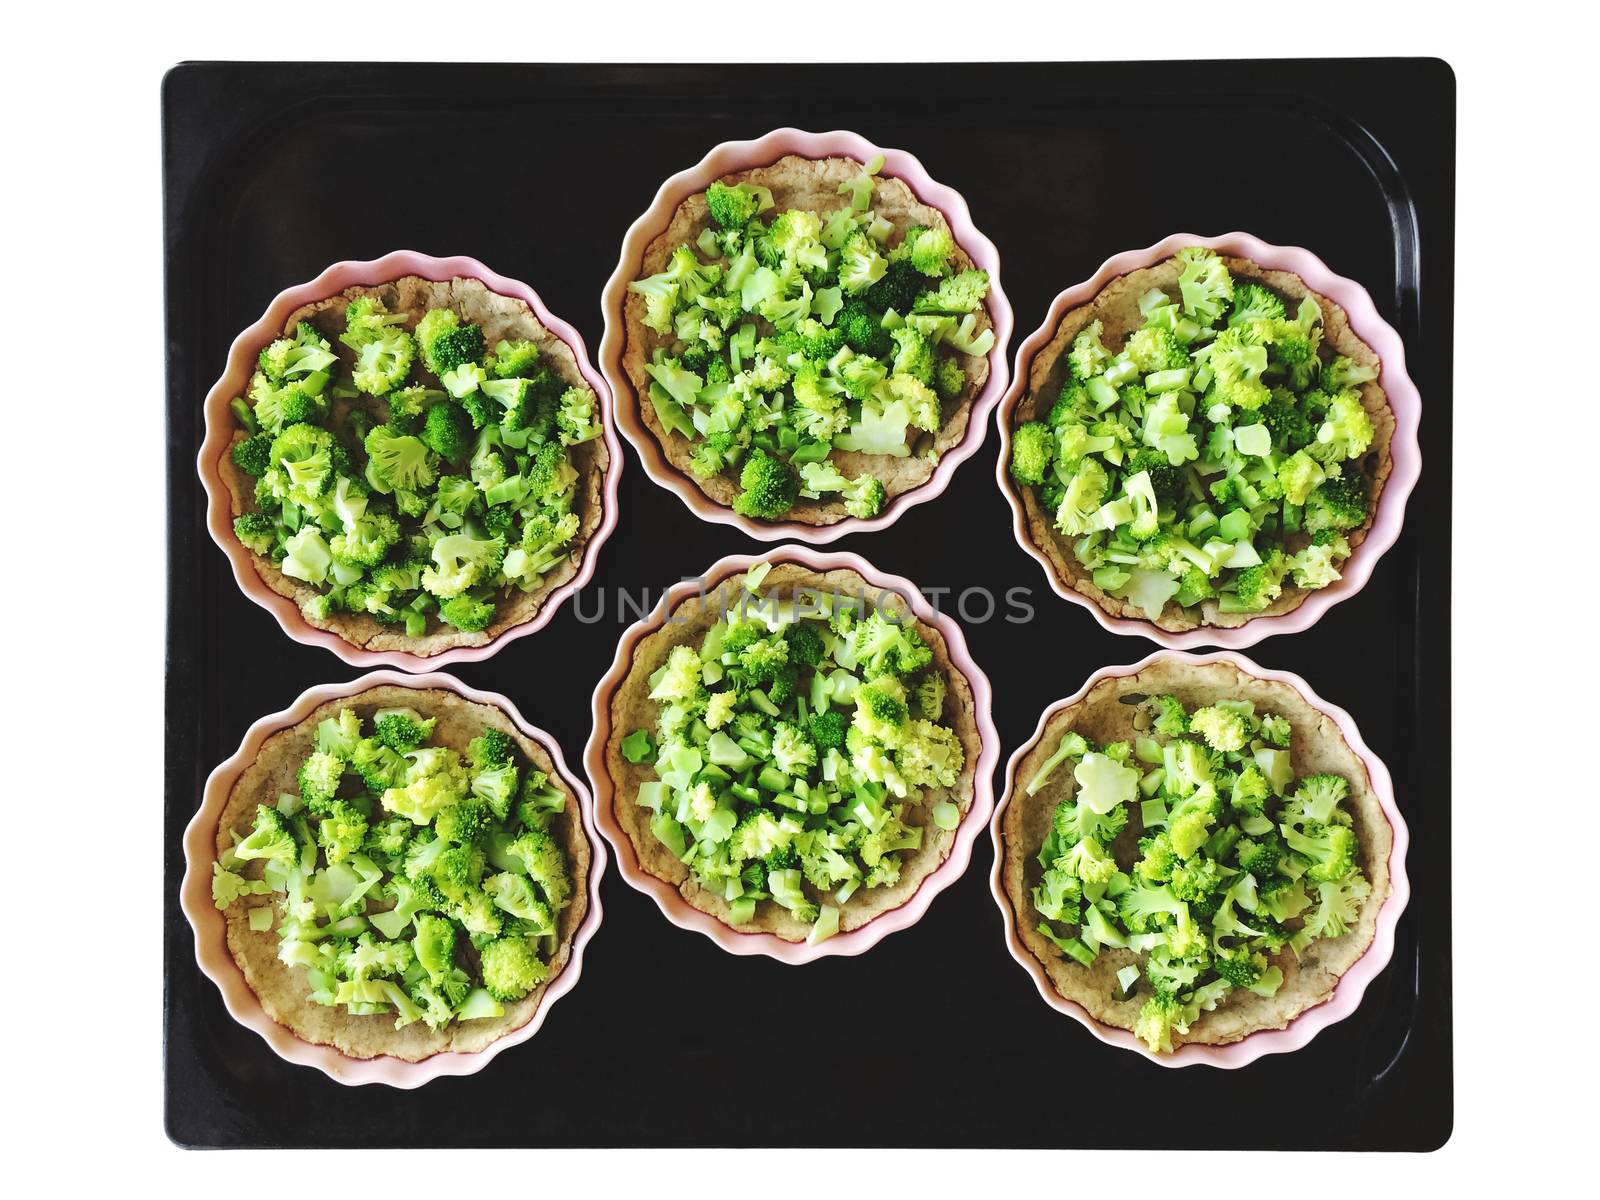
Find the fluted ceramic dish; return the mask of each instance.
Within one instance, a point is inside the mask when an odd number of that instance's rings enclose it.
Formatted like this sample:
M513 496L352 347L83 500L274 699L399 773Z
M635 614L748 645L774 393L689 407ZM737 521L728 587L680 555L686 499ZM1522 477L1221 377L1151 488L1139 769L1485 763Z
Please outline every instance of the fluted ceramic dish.
M1168 648L1187 649L1209 646L1242 649L1274 634L1300 632L1311 627L1330 607L1362 590L1380 559L1400 536L1406 504L1420 474L1421 458L1418 436L1422 399L1406 371L1404 348L1399 334L1380 316L1369 294L1360 284L1336 274L1304 248L1276 246L1240 231L1213 237L1176 233L1149 247L1117 254L1105 261L1091 278L1062 292L1055 298L1042 324L1019 344L1011 384L996 410L1000 448L997 477L1013 513L1012 529L1019 546L1039 562L1055 593L1085 608L1103 628L1114 633L1147 637ZM1032 540L1019 484L1009 475L1013 414L1027 391L1033 359L1051 342L1066 313L1093 300L1113 279L1164 261L1186 246L1206 246L1221 254L1246 258L1263 268L1296 274L1311 290L1336 302L1345 311L1351 331L1374 351L1382 363L1378 380L1396 422L1390 450L1392 471L1384 484L1370 528L1341 568L1342 577L1328 587L1311 591L1298 606L1284 613L1255 617L1236 627L1203 626L1185 631L1166 631L1151 621L1112 615L1093 600L1065 583L1041 547Z
M204 403L205 435L196 463L207 496L206 525L211 537L229 558L235 580L246 596L271 613L291 640L327 648L350 665L364 668L388 666L415 672L430 671L449 664L485 660L509 642L538 631L552 619L564 601L591 579L600 549L617 525L617 496L622 460L610 390L589 360L583 339L571 325L551 313L529 285L497 274L475 259L463 256L437 258L404 249L370 261L344 261L333 264L312 281L289 288L276 296L262 317L237 336L230 349L224 373L208 394ZM507 629L485 644L453 647L427 657L402 650L368 650L334 633L311 625L293 600L274 591L256 571L252 553L235 537L230 495L220 469L236 428L230 401L246 391L261 349L280 336L290 313L354 286L377 286L408 275L438 282L467 277L483 283L490 291L525 303L540 323L571 350L581 377L595 393L607 458L600 490L601 519L582 547L577 573L551 591L531 618Z
M935 180L910 152L876 146L858 133L846 131L815 133L782 127L754 140L725 142L712 149L699 163L670 177L661 186L650 206L628 229L617 266L601 298L605 329L597 359L616 399L617 426L637 451L647 475L680 498L700 519L735 526L762 542L793 539L824 545L850 533L884 529L909 508L935 499L946 490L958 466L977 452L986 435L989 416L1006 389L1009 377L1008 354L1014 318L1001 284L999 251L974 224L965 199L955 190ZM825 526L793 521L756 521L714 500L668 460L658 437L646 424L640 412L641 401L623 367L626 336L624 310L628 284L639 276L647 246L669 227L681 202L728 174L772 164L789 155L816 160L842 156L864 163L881 154L885 162L879 176L901 178L920 202L942 212L959 247L991 278L986 304L996 340L987 358L989 377L972 402L964 439L944 452L928 481L889 499L882 511L870 520L848 516Z
M634 624L622 635L614 662L593 693L593 730L585 751L585 766L594 791L596 823L615 851L618 870L629 884L653 899L670 923L705 935L733 955L766 955L794 965L828 956L861 954L891 932L909 927L922 917L937 894L956 881L969 864L973 844L993 808L992 774L1000 753L993 720L990 682L971 657L959 625L948 616L934 611L911 581L878 570L857 555L789 545L758 556L734 555L716 562L700 580L687 580L672 587L648 617ZM951 668L963 675L970 689L981 751L974 764L972 800L956 830L948 855L899 907L885 910L862 925L816 943L790 942L770 932L740 930L690 904L678 889L640 865L633 843L616 816L616 805L635 803L632 796L619 795L607 765L607 748L613 734L611 702L633 667L635 650L644 639L665 626L669 615L683 602L701 594L709 596L723 582L759 563L793 563L817 574L840 569L858 574L870 587L897 594L917 618L935 628L945 641Z
M575 986L581 972L584 949L598 928L602 914L598 888L608 859L593 822L592 801L587 788L567 767L556 739L529 724L506 696L470 688L446 673L413 675L383 669L345 683L323 685L306 690L288 709L259 718L248 730L238 750L213 770L205 785L201 806L184 831L185 871L180 890L180 904L194 932L196 958L202 972L218 986L227 1010L239 1023L259 1033L273 1051L287 1061L319 1070L338 1083L353 1085L377 1083L403 1089L415 1088L438 1077L474 1074L502 1051L528 1040L540 1029L551 1006ZM475 1052L444 1052L413 1062L389 1056L362 1059L348 1056L333 1046L308 1042L267 1015L228 947L226 917L212 902L211 883L219 822L237 778L254 762L267 738L302 721L323 703L357 696L383 684L415 690L440 689L501 710L524 735L540 744L549 754L561 781L575 798L581 829L590 849L586 912L572 938L569 960L549 984L528 1021Z
M1240 654L1224 651L1201 655L1175 651L1158 651L1135 664L1100 669L1073 695L1047 707L1031 736L1008 759L1002 797L990 823L995 856L990 888L1001 913L1009 952L1031 977L1045 1003L1080 1023L1101 1042L1136 1052L1163 1067L1206 1065L1222 1068L1241 1068L1264 1055L1291 1052L1309 1043L1320 1031L1354 1013L1371 982L1392 959L1397 922L1407 906L1410 891L1405 862L1410 833L1396 805L1391 775L1382 760L1366 745L1350 713L1321 698L1301 676L1265 668ZM1249 676L1290 686L1313 709L1329 718L1366 769L1372 791L1392 831L1393 840L1388 859L1390 891L1379 908L1372 941L1356 962L1340 976L1329 998L1299 1013L1282 1029L1260 1029L1224 1046L1185 1042L1171 1053L1155 1053L1130 1031L1101 1023L1054 988L1043 964L1025 945L1018 933L1018 918L1004 884L1005 847L1002 822L1016 792L1018 766L1038 744L1054 714L1082 700L1101 681L1135 675L1153 663L1174 661L1191 664L1226 663Z

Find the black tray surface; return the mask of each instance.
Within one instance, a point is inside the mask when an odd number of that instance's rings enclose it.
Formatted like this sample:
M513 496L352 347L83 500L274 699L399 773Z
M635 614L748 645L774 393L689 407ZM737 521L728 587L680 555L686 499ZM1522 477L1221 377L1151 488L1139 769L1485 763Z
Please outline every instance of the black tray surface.
M856 1145L1436 1149L1452 1130L1448 656L1455 77L1439 60L1312 61L871 67L672 67L181 64L163 82L170 532L165 839L165 1128L176 1143L207 1147L418 1145ZM1353 1014L1300 1050L1235 1071L1163 1069L1106 1045L1045 1005L1007 951L987 880L993 856L985 833L967 872L918 923L862 955L798 967L726 954L703 936L677 929L612 869L601 886L605 915L574 991L554 1006L540 1034L471 1077L436 1081L415 1092L346 1088L277 1058L258 1035L236 1024L194 962L191 933L177 906L182 834L210 769L235 749L249 724L314 685L358 674L327 651L289 642L270 615L242 596L203 526L204 497L194 469L204 394L221 372L229 343L278 293L340 259L372 258L396 248L472 256L530 285L595 348L602 334L598 299L627 228L666 178L717 144L783 126L854 129L882 145L906 148L968 199L976 224L999 245L1019 341L1041 321L1051 298L1114 254L1174 233L1247 230L1273 243L1303 245L1364 286L1406 341L1409 369L1425 399L1424 471L1402 535L1366 588L1301 635L1272 637L1248 652L1264 665L1301 672L1324 697L1349 709L1390 770L1411 832L1412 903L1400 923L1394 959ZM1039 713L1101 666L1141 659L1154 644L1108 633L1049 590L1040 567L1012 542L992 434L941 499L907 512L891 529L837 543L927 588L1027 589L1031 621L963 620L974 656L992 678L1003 759L1032 732ZM579 618L570 601L544 631L454 672L471 685L506 692L580 764L591 694L624 625L616 594L648 595L754 544L735 529L703 523L645 476L630 448L621 484L621 527L603 548ZM1152 1132L1122 1113L1142 1094L1185 1116ZM957 618L984 615L976 595Z

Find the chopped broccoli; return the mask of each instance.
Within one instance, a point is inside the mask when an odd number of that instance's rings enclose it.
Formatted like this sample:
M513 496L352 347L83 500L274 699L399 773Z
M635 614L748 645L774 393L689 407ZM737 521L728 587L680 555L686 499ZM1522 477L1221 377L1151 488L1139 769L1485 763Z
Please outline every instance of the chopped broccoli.
M758 448L747 459L740 476L741 492L734 504L734 510L744 516L761 519L778 519L791 508L798 496L799 479L794 467Z
M762 208L761 190L749 184L728 185L718 181L709 186L706 193L707 207L713 219L724 229L742 229Z
M1044 423L1033 421L1020 425L1012 434L1011 474L1021 483L1035 485L1042 484L1054 458L1056 439L1053 430Z

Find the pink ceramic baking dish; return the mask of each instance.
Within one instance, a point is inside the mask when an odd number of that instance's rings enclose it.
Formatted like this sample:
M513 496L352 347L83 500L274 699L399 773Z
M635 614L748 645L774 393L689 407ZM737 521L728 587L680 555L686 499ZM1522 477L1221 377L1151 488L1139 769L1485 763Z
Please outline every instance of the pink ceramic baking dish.
M205 435L196 464L207 495L207 529L229 559L240 590L274 616L287 635L297 642L324 647L356 667L394 667L409 671L428 671L456 662L480 661L493 655L506 643L535 632L550 621L562 603L592 577L600 548L617 525L617 494L622 462L621 446L615 432L610 390L589 360L583 339L569 323L553 315L527 284L496 274L478 260L463 256L437 258L404 249L371 261L344 261L333 264L312 281L281 291L260 319L238 335L230 349L224 374L209 392L204 403ZM281 335L289 313L350 287L378 285L406 276L442 281L457 278L475 278L496 293L525 302L542 325L570 347L582 378L595 391L608 458L601 497L602 519L584 546L576 575L550 593L532 619L508 629L484 645L452 648L426 658L403 650L371 651L309 624L294 601L271 590L252 567L252 554L234 536L229 493L219 470L235 429L229 403L246 390L261 349Z
M1223 651L1200 655L1177 651L1158 651L1135 664L1099 669L1075 694L1051 705L1042 715L1032 736L1008 759L1003 796L989 826L995 855L990 888L1002 915L1009 952L1028 973L1047 1004L1077 1021L1103 1042L1139 1053L1163 1067L1183 1067L1201 1064L1224 1068L1242 1067L1265 1055L1293 1051L1307 1044L1319 1031L1354 1013L1369 984L1389 962L1393 954L1396 925L1409 900L1410 888L1404 864L1410 835L1396 804L1391 777L1385 765L1366 744L1350 714L1320 697L1301 676L1265 668L1241 654ZM1003 882L1002 822L1014 793L1018 764L1037 744L1053 714L1081 700L1100 680L1129 676L1162 659L1198 664L1224 662L1251 676L1286 684L1336 724L1346 742L1363 762L1373 790L1394 834L1388 863L1391 889L1378 914L1373 940L1360 959L1340 977L1331 998L1297 1016L1282 1030L1260 1030L1226 1046L1184 1044L1171 1054L1155 1054L1133 1033L1096 1022L1081 1006L1059 995L1041 964L1018 937L1017 918Z
M787 545L761 555L733 555L719 560L698 580L687 580L671 587L648 617L634 624L622 635L615 660L596 688L593 700L593 730L583 760L594 792L596 823L615 851L618 870L631 886L651 897L672 924L707 935L726 951L739 955L766 955L791 964L807 963L826 956L851 956L863 953L888 934L916 924L938 894L958 879L969 863L973 843L993 808L992 774L1000 753L993 720L991 683L971 657L958 623L933 609L910 580L880 571L858 555ZM899 908L888 910L859 927L814 944L794 943L762 931L741 931L690 905L675 888L640 867L632 843L615 816L615 805L634 802L631 796L618 796L604 759L611 732L611 700L632 665L636 645L663 625L675 606L704 589L709 594L723 581L760 563L792 562L820 573L841 568L856 572L873 587L908 600L916 617L936 627L946 641L952 666L964 675L971 689L982 750L975 766L972 802L958 829L948 857Z
M999 252L973 223L966 201L958 192L934 180L916 157L904 151L878 147L857 133L842 131L815 133L782 127L754 140L721 143L698 163L664 181L649 208L627 230L618 265L601 296L605 327L598 360L617 400L616 420L624 436L632 443L648 476L674 493L702 519L737 526L753 537L768 542L793 538L813 544L827 544L849 533L885 528L908 508L937 498L948 486L957 466L977 452L986 434L988 416L1005 391L1009 380L1008 351L1014 317L1001 285ZM942 212L957 243L991 277L987 303L996 339L988 358L989 374L985 386L973 402L965 438L944 454L929 481L892 499L874 519L847 517L832 525L815 526L793 521L762 522L743 517L713 500L667 460L659 441L640 417L640 401L622 365L625 335L623 309L628 283L638 277L647 245L667 228L682 201L732 172L769 165L790 154L811 159L846 157L865 163L880 153L885 160L880 175L901 178L921 202Z
M1242 649L1274 634L1295 633L1311 627L1328 608L1363 589L1383 554L1400 536L1406 503L1420 475L1421 457L1418 439L1422 399L1406 371L1404 347L1398 333L1380 315L1364 287L1331 271L1319 258L1303 248L1274 246L1246 233L1235 232L1213 237L1176 233L1145 249L1124 252L1107 259L1090 279L1063 291L1055 298L1042 324L1019 345L1011 385L995 411L1001 440L997 477L1013 513L1013 533L1019 545L1040 563L1054 591L1087 609L1102 626L1113 633L1145 636L1169 648L1184 649L1213 646ZM1152 622L1110 615L1090 598L1063 584L1045 556L1029 537L1025 507L1009 470L1012 414L1023 397L1034 357L1052 340L1064 314L1096 297L1113 279L1170 258L1182 247L1198 245L1250 260L1265 268L1290 272L1300 277L1312 290L1337 302L1346 311L1352 331L1372 348L1381 360L1380 381L1397 423L1391 448L1392 470L1382 492L1372 526L1343 567L1340 581L1312 593L1296 608L1286 613L1255 618L1236 628L1203 627L1181 632L1166 631Z
M443 673L412 675L383 669L341 684L320 685L303 692L288 709L259 718L248 730L238 750L213 770L206 782L200 807L183 834L186 865L179 902L194 931L197 964L217 984L230 1015L262 1036L274 1052L287 1061L316 1068L337 1082L350 1085L377 1083L410 1090L438 1077L475 1074L501 1051L528 1040L539 1030L551 1006L578 983L585 948L602 921L599 886L607 861L605 848L595 830L590 793L565 764L558 742L525 720L507 696L476 690ZM474 1053L446 1052L413 1063L387 1056L363 1060L347 1056L333 1046L309 1043L267 1015L226 946L226 919L212 902L211 885L217 825L236 779L255 759L266 740L277 731L297 724L324 702L359 695L380 685L452 691L471 701L501 709L525 735L547 749L561 779L577 799L582 829L591 853L587 892L588 910L573 937L569 962L548 985L542 1000L527 1023Z

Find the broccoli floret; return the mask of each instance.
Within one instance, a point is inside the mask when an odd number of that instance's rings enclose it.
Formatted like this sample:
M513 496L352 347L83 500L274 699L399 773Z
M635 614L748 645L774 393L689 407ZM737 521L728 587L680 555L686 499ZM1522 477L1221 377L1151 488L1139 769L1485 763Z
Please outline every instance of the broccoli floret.
M778 519L794 505L799 493L799 477L792 466L758 448L747 459L740 475L741 494L735 499L734 508L740 515L760 519Z
M469 797L442 809L434 819L434 828L438 838L456 845L471 845L488 831L490 819L490 813L487 806L475 797Z
M1250 731L1242 714L1231 709L1212 706L1196 709L1189 717L1190 729L1201 735L1212 748L1220 751L1233 752L1242 750L1250 735Z
M957 398L966 387L967 379L965 370L958 359L952 356L941 356L936 361L933 374L933 388L942 401L947 401Z
M474 770L487 770L516 760L516 743L510 735L498 729L485 728L479 736L470 740L467 747L467 760Z
M381 744L401 754L407 753L422 745L432 733L437 718L423 718L417 713L408 709L382 711L376 717L374 723L375 736Z
M1368 512L1368 497L1365 479L1357 473L1347 471L1318 485L1308 496L1304 520L1307 531L1313 533L1325 530L1348 530L1360 526L1366 519Z
M460 405L447 401L435 404L427 410L421 439L427 447L449 462L460 463L466 460L473 451L476 441L470 416Z
M1176 866L1172 871L1171 882L1172 892L1179 900L1191 903L1202 901L1213 892L1220 890L1226 881L1220 864L1211 858L1196 857Z
M387 789L398 785L405 774L406 760L391 747L373 737L360 739L352 750L348 766L360 776L369 793L381 795Z
M855 295L865 291L883 278L888 265L887 261L879 254L876 243L865 231L858 229L850 234L839 251L838 281L845 294Z
M1088 420L1092 418L1094 405L1089 401L1083 381L1069 378L1062 388L1047 418L1047 423L1054 428L1058 428L1070 422Z
M929 340L918 330L908 324L890 332L897 348L892 364L894 373L910 376L925 386L931 384L933 365L933 350Z
M905 780L913 787L953 787L965 761L964 749L954 731L927 720L919 719L911 722L910 730L895 751L895 762ZM1118 813L1125 821L1126 811L1119 808Z
M1334 821L1344 814L1338 813L1338 805L1349 795L1349 781L1338 775L1327 772L1303 776L1297 784L1294 795L1294 814L1312 823L1324 824Z
M1248 815L1261 816L1270 797L1270 785L1265 775L1256 763L1248 763L1237 774L1231 787L1230 800L1233 807Z
M536 344L528 340L501 340L496 345L488 364L491 374L500 379L530 376L540 363L540 353Z
M1281 551L1274 549L1265 562L1240 571L1235 581L1237 603L1243 611L1262 611L1281 594L1282 578L1287 568L1286 561Z
M987 292L990 278L985 270L967 269L941 281L936 289L919 297L912 308L915 313L954 316L961 316L979 309Z
M1194 565L1183 569L1179 577L1179 588L1172 598L1175 603L1183 607L1192 607L1215 595L1208 576L1199 568Z
M309 507L334 486L334 439L330 433L316 426L302 423L290 425L273 440L270 451L272 466L281 468L287 480L288 497Z
M702 665L698 654L692 647L679 645L673 647L649 694L649 698L667 703L678 703L697 707L705 702L705 687L702 675Z
M1305 876L1315 882L1337 882L1345 878L1355 868L1355 857L1358 845L1354 832L1350 827L1342 824L1309 824L1304 831L1285 826L1284 840L1289 849L1311 861Z
M1360 457L1370 446L1375 431L1356 391L1346 389L1333 394L1324 415L1324 421L1318 430L1312 452L1325 461L1334 462Z
M542 932L554 932L554 919L548 906L538 898L531 881L527 877L511 872L501 872L485 880L483 891L498 908Z
M936 228L925 228L907 233L905 241L910 244L909 261L922 275L938 277L945 274L949 269L955 250L954 240L949 230L943 226Z
M808 723L808 735L820 754L830 749L843 749L845 744L846 722L844 714L838 709L831 708L811 716Z
M1228 326L1246 325L1256 321L1279 321L1285 318L1285 309L1282 301L1274 294L1258 284L1247 283L1235 286L1227 321Z
M459 596L469 588L490 580L498 573L504 561L507 547L503 538L477 538L466 532L446 534L435 540L431 549L431 562L421 573L421 583L426 590L441 599Z
M314 812L322 811L333 802L338 793L344 772L344 761L337 756L318 750L308 755L299 768L297 776L298 790L306 805Z
M345 861L360 849L368 831L368 823L365 815L345 801L335 800L322 811L316 830L318 843L322 846L328 863L333 864Z
M369 431L363 443L369 460L369 477L384 490L404 489L414 491L425 488L434 481L436 475L435 460L429 448L420 438L407 434L392 426L380 425Z
M738 654L739 663L750 680L757 683L770 682L789 661L789 646L787 641L778 635L758 639L746 645Z
M565 856L553 839L541 829L529 828L506 847L506 854L521 862L524 873L540 886L553 911L565 906L571 887L566 868Z
M1092 531L1091 526L1110 485L1109 477L1097 458L1084 458L1069 482L1055 515L1056 528L1065 534L1076 538Z
M869 474L864 474L846 484L841 493L848 514L861 519L870 519L880 512L886 500L886 490L881 480Z
M1055 455L1056 439L1054 431L1044 423L1032 421L1019 426L1013 433L1010 470L1013 477L1023 484L1036 486L1043 483Z
M273 438L267 434L260 434L240 441L233 446L231 457L235 465L253 477L262 477L274 463L272 452Z
M1153 727L1156 731L1169 737L1179 737L1189 732L1189 722L1184 706L1174 695L1163 695L1156 698L1160 711L1154 721Z
M856 689L854 724L866 736L891 747L898 746L906 734L909 718L904 686L893 676L883 675L861 685Z
M845 344L857 353L876 358L887 357L892 350L893 343L889 332L883 329L879 318L861 298L852 298L845 303L835 318L834 327L841 335Z
M1143 375L1148 375L1159 371L1180 369L1189 365L1190 360L1187 352L1170 329L1156 325L1146 325L1129 336L1123 351Z
M716 180L707 188L706 195L707 207L713 219L724 229L742 229L760 210L761 201L759 191L749 184L728 185Z
M478 632L487 628L494 620L496 606L493 599L476 599L465 593L442 600L439 607L439 617L446 623L464 632Z
M1332 395L1344 390L1358 388L1362 384L1377 378L1377 371L1370 367L1357 365L1346 356L1338 355L1321 367L1318 388L1327 394Z
M890 261L883 277L862 295L867 307L879 313L891 310L902 315L909 313L917 296L926 286L926 281L909 259L903 258Z
M560 788L552 785L548 776L543 771L529 770L524 777L521 791L516 810L517 818L526 829L544 828L550 815L564 811L567 796Z
M416 826L403 817L396 816L370 823L362 844L363 851L387 862L391 870L398 869L416 831ZM394 895L394 889L391 885L389 892Z
M1269 832L1259 839L1241 839L1235 846L1240 869L1253 875L1259 880L1266 880L1274 874L1283 853L1283 846L1277 834Z
M705 440L696 443L691 453L691 468L696 475L702 478L709 478L719 474L730 465L730 461L738 448L733 434L725 432L708 434Z
M1273 392L1270 399L1257 410L1257 419L1267 426L1275 443L1290 452L1302 449L1314 440L1315 432L1309 421L1296 405L1291 394L1279 390Z
M329 549L335 561L344 565L365 568L375 568L400 538L400 526L395 518L386 514L369 512L362 515L329 541Z
M1183 311L1204 325L1210 325L1221 315L1224 303L1232 299L1234 292L1234 284L1226 266L1214 251L1199 247L1187 247L1178 251L1175 257L1180 264L1179 289L1182 300Z
M465 364L482 362L485 352L485 344L482 331L477 325L461 325L457 316L452 310L434 309L425 314L415 330L416 339L422 353L424 364L436 375L441 376Z
M1170 881L1179 861L1169 835L1163 832L1154 836L1140 839L1139 846L1141 856L1134 869L1138 877L1151 884L1160 884Z
M247 861L259 859L270 860L293 860L298 853L296 842L283 815L275 808L259 804L251 832L233 848L236 859Z
M1098 319L1089 323L1075 336L1067 355L1074 380L1085 381L1104 371L1112 356L1102 343L1103 324Z
M356 361L352 371L351 380L360 391L375 396L383 396L403 384L410 370L415 354L415 345L410 335L402 329L389 327L373 333L364 340L357 350Z
M853 648L858 662L871 673L907 675L919 670L931 661L932 652L908 618L897 619L878 609L856 624L853 636Z
M239 541L247 548L259 554L265 555L270 553L276 543L277 532L274 523L261 512L244 513L234 520L234 532Z
M807 666L815 667L820 663L825 653L825 647L820 633L815 625L807 621L796 621L783 628L783 636L788 646L788 660Z
M1175 853L1183 860L1191 858L1206 840L1210 830L1220 815L1221 804L1214 790L1208 784L1196 790L1193 795L1182 801L1170 814L1166 832Z
M1220 951L1213 959L1213 968L1218 976L1233 987L1247 989L1254 987L1266 968L1266 958L1245 948Z
M414 934L411 945L416 962L421 965L431 979L437 982L442 980L453 972L456 937L455 928L446 918L427 913L417 915L414 922Z
M1291 455L1278 466L1276 477L1283 492L1283 499L1291 504L1304 505L1312 492L1326 480L1326 473L1318 462L1302 449Z
M789 722L781 721L774 724L772 740L772 763L782 772L792 777L806 775L817 763L817 749L800 727Z
M1129 476L1144 472L1149 476L1151 488L1160 505L1170 509L1177 506L1181 498L1187 494L1183 469L1171 465L1167 455L1159 451L1147 449L1138 452L1129 461L1126 469Z

